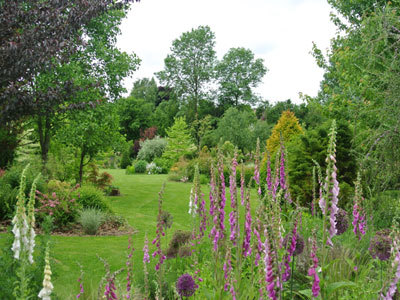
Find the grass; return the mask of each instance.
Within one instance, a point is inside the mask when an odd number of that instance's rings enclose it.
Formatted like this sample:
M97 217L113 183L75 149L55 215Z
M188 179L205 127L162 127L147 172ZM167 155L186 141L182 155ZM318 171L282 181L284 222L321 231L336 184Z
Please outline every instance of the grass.
M147 233L150 244L155 235L157 214L158 210L158 194L163 184L166 183L163 199L163 209L171 213L173 217L173 225L168 231L169 238L176 229L190 230L192 222L188 212L189 197L192 184L167 181L167 175L126 175L125 170L113 169L107 171L114 177L113 184L120 188L121 196L115 197L108 197L107 200L115 213L124 217L136 231L132 238L133 247L136 249L133 256L134 262L134 268L142 268L144 238ZM53 236L51 240L51 250L53 276L54 292L61 300L75 299L79 289L79 284L77 280L80 274L80 268L78 263L82 265L84 270L84 284L93 292L97 291L98 284L105 273L104 266L97 256L106 259L110 265L112 272L125 266L129 236L87 236L77 237ZM208 207L208 186L202 186L202 192L206 195L205 199ZM4 235L0 235L0 247L4 242ZM227 199L227 208L231 202ZM155 250L150 246L150 251ZM257 199L254 195L251 199Z

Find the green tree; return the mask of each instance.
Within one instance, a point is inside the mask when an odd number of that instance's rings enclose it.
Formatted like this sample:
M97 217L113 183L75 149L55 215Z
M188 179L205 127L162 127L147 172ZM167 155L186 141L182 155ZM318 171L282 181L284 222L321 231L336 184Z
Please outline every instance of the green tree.
M130 95L131 96L137 99L142 99L147 101L145 102L152 102L156 105L158 105L157 100L158 102L158 88L154 78L149 79L147 78L143 78L135 81L132 89Z
M222 60L216 65L216 75L219 82L220 103L227 105L233 105L237 107L239 103L250 104L254 104L258 101L258 97L255 96L252 89L258 86L267 71L262 59L255 59L253 52L251 50L243 48L231 48L224 56Z
M190 120L193 120L198 110L198 105L201 100L207 99L209 91L209 85L214 76L214 68L216 60L216 53L214 49L215 43L215 35L208 26L201 26L188 32L183 33L179 39L174 40L171 49L172 53L168 55L164 61L165 66L163 71L156 73L161 83L173 88L182 102L186 102L190 105L191 109L188 115Z
M167 131L167 141L168 143L162 156L162 158L168 159L172 163L178 161L180 157L191 154L197 149L193 142L190 133L190 131L187 125L184 117L176 117L174 123Z
M137 99L131 96L117 100L118 111L120 123L120 127L121 133L125 135L127 140L132 141L139 139L141 131L153 125L153 113L155 108L153 102L149 102L143 99Z
M67 146L71 146L77 149L77 157L79 161L79 168L77 176L77 181L82 183L83 171L84 166L91 162L95 155L110 148L115 148L122 144L121 141L124 138L119 134L118 121L118 116L115 111L115 106L111 103L104 103L106 104L101 104L92 109L84 111L75 111L68 116L68 119L64 126L57 132L57 139Z
M345 24L341 23L339 16L335 21L342 33L332 40L331 47L326 59L316 45L313 52L319 66L325 69L324 79L321 85L321 91L316 99L308 99L321 105L326 116L348 120L352 123L353 139L348 151L356 152L366 180L372 191L378 191L390 188L397 188L400 176L399 168L400 162L400 156L397 150L399 142L400 107L398 97L400 77L400 67L397 50L400 45L398 34L400 30L399 11L399 3L395 1L357 1L349 2L337 0L329 2L339 11L341 17L350 21Z
M63 86L67 83L73 81L81 89L70 95L67 91L57 96L62 98L62 104L55 105L53 101L49 101L42 103L37 107L34 119L35 129L41 150L41 155L43 162L47 162L50 140L58 128L62 127L66 112L71 109L86 109L93 106L100 99L108 99L113 101L119 97L124 90L122 79L131 75L141 61L133 54L129 55L116 47L116 37L120 32L119 26L122 20L126 15L126 11L122 10L109 12L91 20L83 29L86 35L86 44L70 58L69 63L60 65L50 72L44 72L36 77L33 87L37 92L52 97L56 96L51 93L54 86Z
M279 147L281 141L285 142L289 142L297 135L302 134L303 130L300 125L297 118L292 111L284 111L275 126L273 127L271 135L267 141L267 149L270 154L273 155Z
M230 107L225 113L220 121L219 120L218 126L214 133L217 140L218 141L222 140L223 142L230 141L234 145L244 152L253 150L255 148L255 144L254 127L257 119L253 111L249 110L245 110L241 111L234 107Z

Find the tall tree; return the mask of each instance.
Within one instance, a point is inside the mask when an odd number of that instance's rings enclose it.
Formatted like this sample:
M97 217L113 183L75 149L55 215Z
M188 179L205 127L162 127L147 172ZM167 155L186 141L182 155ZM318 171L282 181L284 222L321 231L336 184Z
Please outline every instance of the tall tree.
M215 35L208 26L199 26L198 28L182 34L179 39L174 40L171 49L172 53L168 55L164 61L165 66L163 71L156 73L161 83L169 87L173 87L177 94L183 102L188 102L192 109L189 116L192 121L198 110L198 106L200 101L206 98L209 91L210 83L214 76L214 68L216 60L216 53L214 49L215 43Z
M37 1L32 0L20 1L9 1L1 0L0 5L0 110L1 122L17 120L26 115L30 115L44 102L51 101L59 104L65 97L45 97L31 88L32 83L37 75L42 72L55 69L54 67L69 60L72 54L85 44L84 28L95 18L107 12L126 8L131 0L116 1L112 0L88 0L66 1L53 0ZM69 82L61 86L55 86L48 92L54 95L63 91L68 88L72 88L73 84Z
M54 135L57 128L62 126L62 121L65 115L66 107L85 109L92 107L97 100L107 98L113 101L125 90L121 79L132 74L140 61L134 54L129 55L116 48L116 36L120 33L119 26L127 12L120 10L118 11L110 11L94 19L83 29L86 35L87 40L85 46L78 50L70 59L69 63L63 64L57 67L51 72L45 72L38 75L33 84L33 89L42 91L46 95L51 88L56 85L62 85L68 81L73 81L75 86L81 88L72 95L64 93L64 103L56 105L50 101L41 104L36 111L35 126L41 149L42 162L46 163L51 137Z
M217 79L219 82L220 101L223 104L233 105L238 106L239 102L247 104L255 104L258 100L251 89L258 86L267 71L262 59L255 59L253 52L249 49L241 48L231 48L224 56L221 62L218 63L216 67Z

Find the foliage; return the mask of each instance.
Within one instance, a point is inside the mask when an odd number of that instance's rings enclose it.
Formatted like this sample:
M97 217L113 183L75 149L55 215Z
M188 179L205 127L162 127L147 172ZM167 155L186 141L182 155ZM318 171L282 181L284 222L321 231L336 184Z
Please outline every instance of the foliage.
M37 191L36 198L38 201L37 218L39 222L43 222L46 216L52 216L53 225L56 229L60 230L64 230L68 228L75 221L79 211L81 207L81 205L73 195L74 188L72 188L68 185L59 185L57 186L52 186L53 191L48 194Z
M126 136L126 139L134 141L141 137L141 131L143 128L147 128L153 125L153 113L155 109L154 103L140 98L138 99L132 96L126 98L122 98L117 101L117 109L119 117L119 124L121 129L121 133Z
M224 56L221 62L218 63L216 67L216 75L218 79L220 92L219 99L220 103L224 105L233 105L237 107L240 102L243 103L255 104L258 100L251 89L254 88L260 83L267 70L263 63L263 59L255 59L253 53L250 49L240 48L231 48Z
M324 169L330 122L326 122L312 130L307 130L302 134L294 138L290 143L286 143L287 149L287 155L291 193L294 199L298 199L301 204L309 206L309 203L312 198L312 169L314 165L313 160L319 163ZM352 140L352 131L347 122L339 121L337 127L337 158L338 178L340 186L340 196L339 207L346 207L353 194L352 188L357 169L356 160L353 154L348 148Z
M84 230L85 233L91 235L95 235L100 227L104 221L104 215L102 211L95 208L87 208L89 209L84 209L80 212L79 216L78 221L82 226Z
M284 142L289 142L297 135L302 133L303 131L296 117L293 112L289 111L284 111L276 124L272 130L271 136L267 139L267 149L272 156L274 155L282 140Z
M135 173L135 166L133 165L129 166L126 168L126 170L125 174L130 175L136 174Z
M125 169L130 166L132 162L130 157L130 153L129 149L125 149L122 153L122 157L120 163L120 168Z
M159 137L156 137L152 139L148 139L141 143L141 148L137 156L137 159L142 160L149 162L153 161L156 157L161 157L167 145L167 140Z
M155 158L153 162L159 167L161 168L161 174L167 174L170 169L172 165L170 160L166 159L162 158Z
M93 163L91 163L90 165L89 163L89 168L87 180L92 184L99 188L99 189L103 190L107 187L111 185L113 179L111 175L109 173L105 172L99 173L99 169L97 165Z
M136 161L134 165L134 169L135 173L142 174L146 172L147 162L143 160L138 160L140 161Z
M173 88L182 101L188 101L192 107L192 112L188 119L193 120L198 111L199 102L207 96L208 90L208 84L213 76L213 70L216 59L216 53L214 49L215 43L215 35L208 26L201 26L188 32L183 33L179 38L173 41L171 49L172 54L168 54L164 62L165 66L163 71L156 73L161 83Z
M18 190L20 183L21 174L24 166L23 164L15 164L0 177L0 220L11 220L15 210L15 206L17 199ZM30 168L26 171L26 184L25 195L28 196L30 187L32 184L36 176L40 171L40 166L32 163ZM37 183L37 190L44 192L45 188L45 182L42 176Z
M71 56L81 49L87 39L88 31L81 30L95 19L101 15L126 8L130 1L109 1L103 0L94 2L80 1L67 3L48 1L27 1L23 2L5 1L1 2L0 18L2 31L0 39L1 58L0 89L0 103L2 123L6 121L18 120L24 116L34 113L41 104L51 103L57 105L64 100L64 96L72 93L78 89L73 82L66 82L62 85L53 85L50 90L42 91L33 90L31 87L39 73L53 70L62 63L68 62Z
M108 205L105 201L105 199L102 191L95 187L90 185L85 185L80 187L73 193L73 195L77 201L82 207L84 209L90 208L97 209L102 210L100 211L106 212L111 211L110 207Z
M122 138L118 132L118 118L112 105L108 103L100 105L93 109L85 112L77 111L70 116L68 124L61 129L58 133L60 140L67 145L75 147L79 150L79 168L77 171L77 181L82 183L83 171L83 167L89 163L94 157L98 153L103 150L107 150L108 148L117 147Z
M133 87L130 94L133 98L146 100L146 102L151 102L155 104L156 106L158 99L158 88L154 78L148 79L150 78L143 78L137 80L133 83Z
M162 174L162 168L156 165L157 164L153 162L146 164L146 173L150 175L151 174Z
M176 162L180 157L192 154L196 148L193 143L184 117L176 117L174 123L167 131L168 136L167 139L168 143L162 156L162 158L170 160L172 162Z
M254 125L256 122L256 117L254 113L250 111L245 110L241 111L238 108L230 107L224 114L223 118L219 121L218 126L214 134L217 141L229 141L244 152L253 150L255 147Z
M0 127L0 154L1 152L0 159L0 168L4 168L11 164L12 164L16 154L15 151L18 145L18 137L17 133L18 129L15 127L8 128L1 126Z

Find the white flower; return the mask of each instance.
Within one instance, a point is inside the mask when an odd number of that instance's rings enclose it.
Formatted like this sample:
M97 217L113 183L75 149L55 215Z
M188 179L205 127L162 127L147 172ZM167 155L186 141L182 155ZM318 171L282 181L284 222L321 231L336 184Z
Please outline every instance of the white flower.
M50 296L54 287L53 286L51 282L51 274L52 274L49 261L49 247L47 244L45 260L46 264L45 266L44 273L43 287L37 296L43 300L51 300Z

